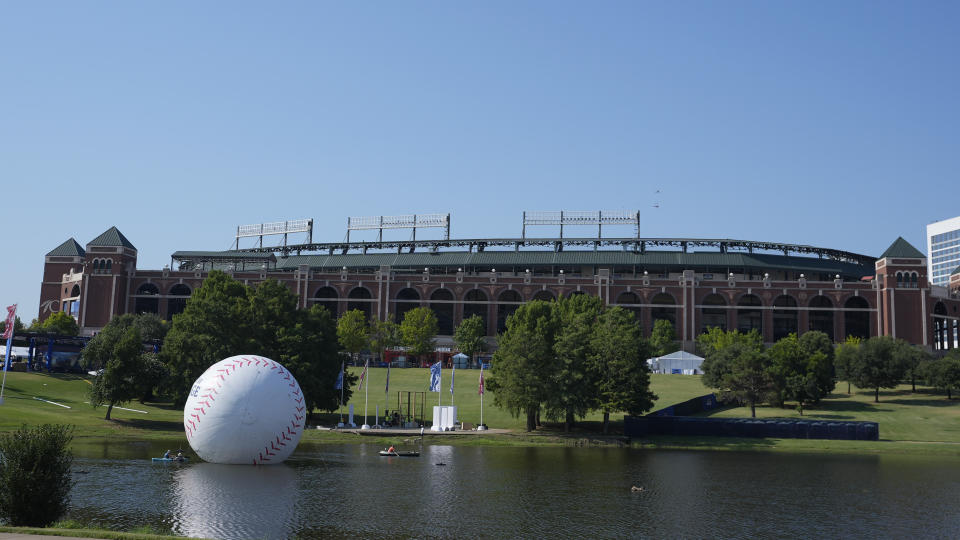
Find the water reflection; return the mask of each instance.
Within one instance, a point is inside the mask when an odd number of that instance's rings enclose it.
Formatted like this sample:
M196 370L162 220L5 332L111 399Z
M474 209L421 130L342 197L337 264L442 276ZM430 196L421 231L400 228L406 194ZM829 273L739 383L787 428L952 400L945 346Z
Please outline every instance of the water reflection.
M297 472L284 464L262 467L200 463L180 469L173 475L172 494L175 503L173 531L186 536L212 538L290 538L296 525L295 512L299 489Z
M225 538L418 537L723 537L727 538L880 536L889 537L953 537L960 526L955 494L960 488L960 458L901 456L868 457L719 452L654 451L618 448L512 448L424 446L420 458L383 458L372 445L301 445L287 465L260 467L200 464L154 466L144 459L80 459L76 466L89 474L77 474L70 517L125 529L147 524L186 535ZM643 492L630 492L633 485L642 486Z

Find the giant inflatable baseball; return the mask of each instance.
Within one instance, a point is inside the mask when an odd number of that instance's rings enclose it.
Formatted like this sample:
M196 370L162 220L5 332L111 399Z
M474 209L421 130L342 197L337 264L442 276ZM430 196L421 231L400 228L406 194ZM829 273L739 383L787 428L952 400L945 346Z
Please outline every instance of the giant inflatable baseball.
M304 428L306 412L303 396L296 380L282 365L265 357L253 355L241 355L225 359L211 366L196 381L192 387L184 409L184 426L189 444L199 457L208 462L227 464L248 464L261 465L281 463L293 452L301 437Z

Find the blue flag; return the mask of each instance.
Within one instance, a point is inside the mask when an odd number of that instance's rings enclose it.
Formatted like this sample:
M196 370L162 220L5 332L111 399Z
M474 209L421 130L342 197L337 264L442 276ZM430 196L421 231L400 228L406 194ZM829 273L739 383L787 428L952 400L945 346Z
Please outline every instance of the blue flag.
M343 366L342 364L341 370L338 375L335 385L334 389L342 389L343 385L343 377L344 375Z
M451 381L450 392L452 396L454 393L454 384L455 368L455 364L454 364L451 371Z
M429 391L434 392L440 392L441 376L441 362L438 362L430 366L430 387Z

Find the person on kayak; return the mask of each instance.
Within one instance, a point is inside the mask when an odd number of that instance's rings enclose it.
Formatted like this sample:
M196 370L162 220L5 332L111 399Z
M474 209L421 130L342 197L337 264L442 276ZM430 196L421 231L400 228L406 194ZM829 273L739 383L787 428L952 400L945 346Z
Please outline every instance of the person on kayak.
M394 446L390 446L388 450L389 453L396 453L395 447Z
M171 450L169 449L163 454L162 458L167 459L169 459L170 458Z

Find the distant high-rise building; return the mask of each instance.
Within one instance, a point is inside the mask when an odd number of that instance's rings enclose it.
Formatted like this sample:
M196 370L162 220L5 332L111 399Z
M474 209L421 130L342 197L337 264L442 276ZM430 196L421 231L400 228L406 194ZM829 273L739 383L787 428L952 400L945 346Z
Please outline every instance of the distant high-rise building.
M932 223L926 226L928 273L929 279L932 284L943 286L949 286L950 276L960 265L960 216Z

